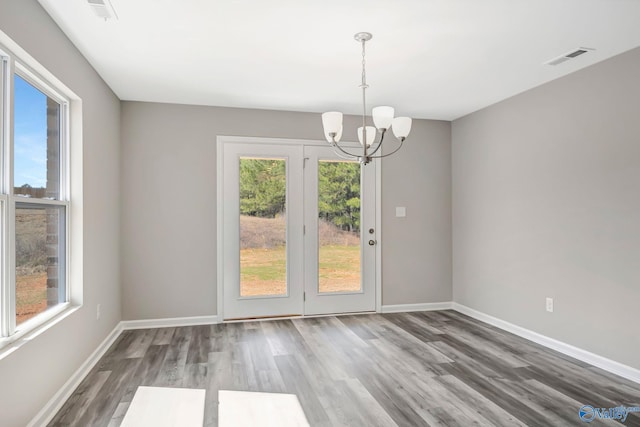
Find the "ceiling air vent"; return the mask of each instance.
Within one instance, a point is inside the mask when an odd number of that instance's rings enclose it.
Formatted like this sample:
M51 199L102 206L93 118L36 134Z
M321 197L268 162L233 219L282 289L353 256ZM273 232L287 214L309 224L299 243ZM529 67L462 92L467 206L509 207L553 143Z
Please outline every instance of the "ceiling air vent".
M100 18L106 20L114 18L117 19L117 15L114 9L109 0L87 0L87 2L95 14Z
M575 58L588 52L595 50L591 48L580 47L558 57L551 59L543 64L550 65L557 65Z

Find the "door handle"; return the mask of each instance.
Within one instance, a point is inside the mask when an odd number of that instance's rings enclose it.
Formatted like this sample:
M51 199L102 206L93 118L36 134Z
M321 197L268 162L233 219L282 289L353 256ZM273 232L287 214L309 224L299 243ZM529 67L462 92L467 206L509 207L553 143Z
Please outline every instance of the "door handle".
M377 242L374 240L369 240L368 243L370 246L374 246Z

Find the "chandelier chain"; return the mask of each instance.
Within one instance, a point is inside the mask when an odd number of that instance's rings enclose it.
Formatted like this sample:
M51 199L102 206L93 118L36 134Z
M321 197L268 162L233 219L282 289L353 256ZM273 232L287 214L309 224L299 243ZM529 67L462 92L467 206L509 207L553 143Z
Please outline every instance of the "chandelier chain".
M362 44L362 87L366 86L366 70L365 65L366 67L365 50L365 45L366 41L364 40L361 42Z
M362 95L362 109L363 107L362 116L362 134L364 150L364 156L367 157L367 143L366 145L367 138L366 131L367 133L366 124L366 91L367 87L366 78L366 67L365 50L365 46L366 40L363 39L362 42Z

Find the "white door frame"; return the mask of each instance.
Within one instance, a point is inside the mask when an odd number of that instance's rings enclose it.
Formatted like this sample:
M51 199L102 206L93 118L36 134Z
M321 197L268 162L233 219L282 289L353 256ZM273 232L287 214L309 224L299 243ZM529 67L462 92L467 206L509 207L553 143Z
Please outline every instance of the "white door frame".
M217 312L216 316L219 321L223 321L224 317L224 241L223 237L224 229L224 185L224 161L223 150L224 144L233 143L275 144L280 145L288 144L301 145L315 145L326 146L328 142L319 140L252 137L228 136L219 135L216 139L216 184L217 196L216 200L217 206L217 239L217 278L216 282L217 290ZM375 247L376 254L375 285L376 312L381 312L382 300L382 264L381 260L382 244L382 230L381 225L382 221L381 202L382 178L381 163L379 159L375 159L376 166L375 170L376 192L375 215L377 243ZM354 142L347 142L346 145L360 146Z

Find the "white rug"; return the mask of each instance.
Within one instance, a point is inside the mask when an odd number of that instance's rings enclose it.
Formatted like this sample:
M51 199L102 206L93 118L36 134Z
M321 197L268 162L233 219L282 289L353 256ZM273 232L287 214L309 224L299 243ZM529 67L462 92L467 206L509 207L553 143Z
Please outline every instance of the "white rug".
M140 386L137 390L120 427L202 427L204 420L205 396L206 391L202 389L196 389L149 387Z
M250 392L219 390L218 397L219 403L218 414L220 427L309 427L308 422L296 395L289 394Z

